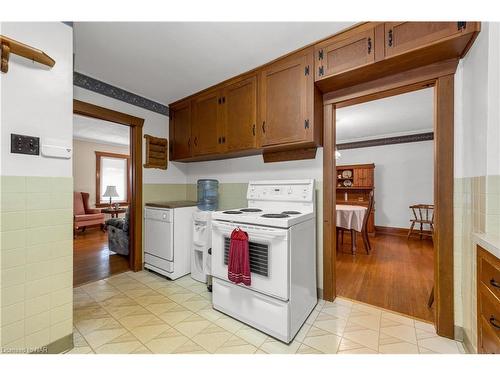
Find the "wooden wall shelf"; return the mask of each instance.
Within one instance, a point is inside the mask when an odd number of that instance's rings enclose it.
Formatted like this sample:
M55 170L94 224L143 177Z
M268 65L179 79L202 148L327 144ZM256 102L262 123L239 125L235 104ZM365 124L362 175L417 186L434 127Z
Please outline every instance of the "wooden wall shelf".
M51 67L55 66L55 60L48 56L45 52L7 37L0 34L1 58L1 70L4 74L8 72L8 65L10 54L15 54L38 63Z

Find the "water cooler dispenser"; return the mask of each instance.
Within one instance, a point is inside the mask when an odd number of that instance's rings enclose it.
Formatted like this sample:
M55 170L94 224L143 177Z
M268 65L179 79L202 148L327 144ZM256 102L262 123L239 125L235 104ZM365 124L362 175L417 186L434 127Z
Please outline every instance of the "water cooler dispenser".
M197 201L198 211L193 214L193 245L192 243L193 252L191 258L191 277L196 280L202 282L207 283L207 289L211 291L211 221L212 211L216 210L218 206L218 181L211 179L205 179L197 181Z

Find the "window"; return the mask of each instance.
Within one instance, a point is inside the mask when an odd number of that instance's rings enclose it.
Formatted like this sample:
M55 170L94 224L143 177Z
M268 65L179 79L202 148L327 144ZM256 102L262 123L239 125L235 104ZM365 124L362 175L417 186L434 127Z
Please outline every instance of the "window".
M130 159L129 155L117 154L96 151L96 207L102 207L108 205L110 197L104 197L105 193L108 186L115 186L118 197L111 197L113 203L129 204L130 198Z

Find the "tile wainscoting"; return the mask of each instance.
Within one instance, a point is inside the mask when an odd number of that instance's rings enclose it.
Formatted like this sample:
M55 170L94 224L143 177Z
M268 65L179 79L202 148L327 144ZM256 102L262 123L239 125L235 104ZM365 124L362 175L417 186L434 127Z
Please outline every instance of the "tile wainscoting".
M0 209L1 218L0 225L1 246L0 253L1 290L0 317L0 347L3 352L42 351L49 351L53 348L58 351L67 350L72 343L71 339L73 323L72 305L73 287L72 273L73 261L72 223L73 219L73 179L69 177L35 177L1 176L0 181L1 204Z
M476 301L476 248L472 238L472 233L486 233L500 235L500 175L490 175L455 179L454 194L454 249L455 257L454 261L455 273L455 320L456 324L463 327L463 339L468 351L473 353L477 352Z

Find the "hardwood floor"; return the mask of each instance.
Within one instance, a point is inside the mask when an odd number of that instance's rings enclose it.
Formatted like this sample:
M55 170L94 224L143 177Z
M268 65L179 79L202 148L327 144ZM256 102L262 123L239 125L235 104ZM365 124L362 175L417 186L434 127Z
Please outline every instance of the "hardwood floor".
M434 270L433 260L434 256L432 240L428 239L421 240L417 239L406 240L406 236L379 234L370 238L372 249L369 256L365 252L361 238L357 235L357 253L353 257L350 250L350 236L346 234L343 247L338 250L336 265L337 295L345 297L401 313L423 320L434 322L434 305L430 310L427 306L428 299L433 285Z
M109 254L107 233L97 228L89 228L83 233L79 232L74 242L73 275L73 282L75 287L86 283L103 279L115 274L129 270L129 262L128 257L116 254Z

